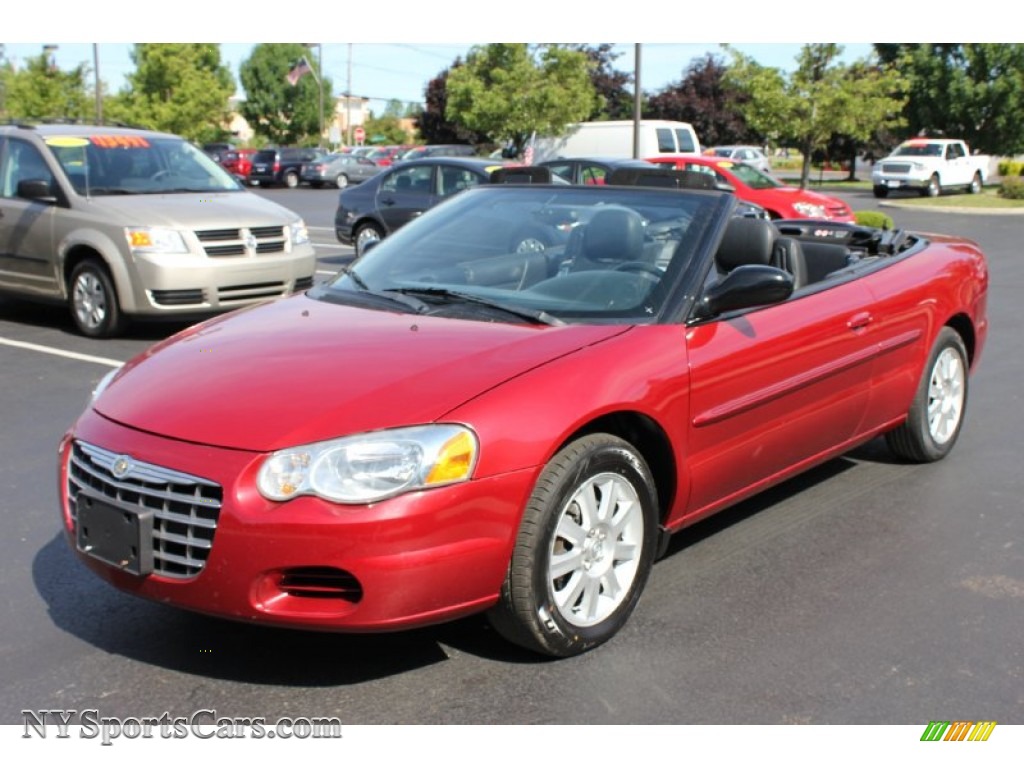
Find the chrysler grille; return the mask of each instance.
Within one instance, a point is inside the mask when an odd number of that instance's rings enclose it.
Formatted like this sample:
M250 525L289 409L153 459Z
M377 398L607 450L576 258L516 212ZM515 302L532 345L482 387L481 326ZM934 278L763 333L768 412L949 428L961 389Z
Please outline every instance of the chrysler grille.
M165 577L188 578L197 575L205 565L212 545L223 497L222 487L208 480L129 458L121 477L115 477L115 464L123 464L123 455L79 441L74 441L68 468L67 495L71 519L77 522L77 500L79 492L84 490L122 509L152 510L154 514L152 541L154 573Z
M286 228L281 225L238 229L232 228L196 231L196 235L202 245L207 256L214 257L239 256L253 256L286 252L287 239Z

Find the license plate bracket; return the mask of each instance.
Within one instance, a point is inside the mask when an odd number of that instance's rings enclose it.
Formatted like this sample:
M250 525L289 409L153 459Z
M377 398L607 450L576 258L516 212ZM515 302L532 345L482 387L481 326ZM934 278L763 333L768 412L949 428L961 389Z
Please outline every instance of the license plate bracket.
M153 572L153 555L152 540L154 512L150 510L120 508L87 493L80 492L76 501L77 514L76 533L76 548L85 554L131 574L145 576Z

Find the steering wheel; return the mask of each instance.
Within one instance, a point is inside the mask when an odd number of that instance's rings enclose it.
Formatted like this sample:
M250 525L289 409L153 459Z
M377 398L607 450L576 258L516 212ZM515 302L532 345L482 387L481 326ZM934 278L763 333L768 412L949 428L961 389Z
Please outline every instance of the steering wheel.
M158 181L171 175L172 175L171 170L163 169L158 171L151 175L150 179L153 181Z
M627 261L615 266L612 271L636 272L641 273L660 281L664 274L660 268L642 261Z

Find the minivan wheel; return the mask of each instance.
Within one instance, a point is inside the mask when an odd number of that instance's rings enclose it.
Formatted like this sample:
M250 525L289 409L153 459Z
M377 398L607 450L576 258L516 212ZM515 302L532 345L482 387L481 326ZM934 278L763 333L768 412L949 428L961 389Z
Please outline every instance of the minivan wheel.
M78 264L71 273L69 296L69 306L74 324L83 335L95 338L103 338L117 335L123 324L123 316L120 310L116 293L107 268L96 259L87 259Z
M293 171L288 171L284 177L285 183L288 188L294 188L298 187L299 183L299 177L297 173Z

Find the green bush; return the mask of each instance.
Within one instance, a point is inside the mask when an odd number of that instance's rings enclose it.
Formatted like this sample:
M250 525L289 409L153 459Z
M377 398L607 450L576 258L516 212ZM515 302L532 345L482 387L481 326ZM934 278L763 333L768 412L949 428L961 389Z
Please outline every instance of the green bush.
M1024 181L1018 176L1008 176L1002 180L998 193L1000 197L1013 200L1024 200Z
M1007 177L1013 177L1020 176L1024 170L1024 163L1010 159L1003 159L998 164L998 172L1000 176Z
M867 210L854 212L855 221L858 225L889 230L894 229L894 220L883 212Z

